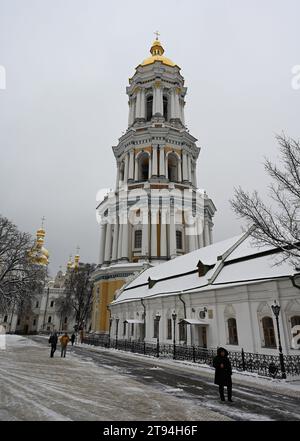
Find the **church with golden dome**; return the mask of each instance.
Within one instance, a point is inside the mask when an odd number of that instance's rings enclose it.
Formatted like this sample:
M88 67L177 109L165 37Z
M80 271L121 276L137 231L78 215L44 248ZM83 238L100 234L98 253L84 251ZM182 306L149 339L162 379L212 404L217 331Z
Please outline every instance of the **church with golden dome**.
M200 148L195 137L190 134L185 121L185 100L187 89L179 65L166 57L164 48L157 35L150 48L150 56L138 64L126 90L128 98L128 126L126 132L120 137L117 145L112 147L117 164L115 189L107 194L97 207L100 231L99 263L93 277L95 283L92 328L95 332L108 333L110 320L109 306L116 297L120 289L140 272L212 243L213 217L216 210L214 203L206 193L197 189L197 176L196 169Z
M78 246L74 259L70 256L64 271L60 268L53 280L47 276L50 255L48 250L44 247L46 231L43 225L45 219L43 218L41 227L37 230L35 242L32 247L28 252L28 258L31 263L42 267L46 270L45 274L46 276L45 285L41 292L37 292L26 307L26 310L19 313L15 308L8 314L6 313L0 317L0 324L5 327L7 332L21 334L32 334L40 332L44 332L48 333L54 331L62 332L66 331L70 333L74 332L75 319L74 314L62 314L58 306L65 294L65 283L72 271L77 271L80 265L80 258Z

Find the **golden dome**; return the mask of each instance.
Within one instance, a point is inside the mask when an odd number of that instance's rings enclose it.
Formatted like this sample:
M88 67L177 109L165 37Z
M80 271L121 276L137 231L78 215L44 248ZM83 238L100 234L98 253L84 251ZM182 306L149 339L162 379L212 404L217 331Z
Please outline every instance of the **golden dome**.
M44 266L48 265L49 253L47 249L43 247L45 235L45 230L41 227L38 231L37 229L36 238L37 236L36 241L34 245L31 250L30 249L28 253L30 261L35 264Z
M150 49L151 57L149 57L143 61L140 65L143 66L149 65L155 63L153 62L159 61L166 65L173 67L177 66L178 67L173 61L164 56L163 57L164 52L164 48L162 47L161 43L157 38L152 44L151 48Z

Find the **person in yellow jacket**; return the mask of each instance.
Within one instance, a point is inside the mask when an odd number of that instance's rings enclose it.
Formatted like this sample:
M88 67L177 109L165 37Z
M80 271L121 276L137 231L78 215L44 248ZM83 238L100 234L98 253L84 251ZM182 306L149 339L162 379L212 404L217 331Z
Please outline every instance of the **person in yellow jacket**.
M70 339L67 333L64 334L64 335L60 337L61 349L61 357L66 357L67 346L70 340Z

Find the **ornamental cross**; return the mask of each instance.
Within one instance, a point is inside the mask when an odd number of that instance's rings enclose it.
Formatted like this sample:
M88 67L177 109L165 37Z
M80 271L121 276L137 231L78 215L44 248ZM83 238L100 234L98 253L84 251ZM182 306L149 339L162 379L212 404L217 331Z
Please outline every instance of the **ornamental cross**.
M42 224L41 226L43 229L44 225L44 221L47 219L43 216L41 220L42 220Z
M158 40L158 36L161 34L157 31L153 33L156 35L156 40Z
M77 256L79 253L80 247L78 246L77 246L76 250L77 252Z

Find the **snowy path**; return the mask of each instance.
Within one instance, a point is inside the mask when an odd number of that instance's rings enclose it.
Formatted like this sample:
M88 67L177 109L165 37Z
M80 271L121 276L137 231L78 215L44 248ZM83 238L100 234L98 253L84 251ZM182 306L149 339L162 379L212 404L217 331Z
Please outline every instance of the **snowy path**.
M160 390L150 384L146 384L122 371L110 360L106 360L103 367L93 361L92 356L86 357L91 351L80 348L68 353L65 359L60 358L58 350L52 360L49 356L49 349L45 340L36 338L35 341L24 337L7 335L7 349L0 351L0 420L126 420L189 420L200 421L207 420L214 421L231 419L222 414L217 405L215 410L200 406L199 401L183 394L177 390L164 388ZM150 376L156 364L144 369L144 377Z

